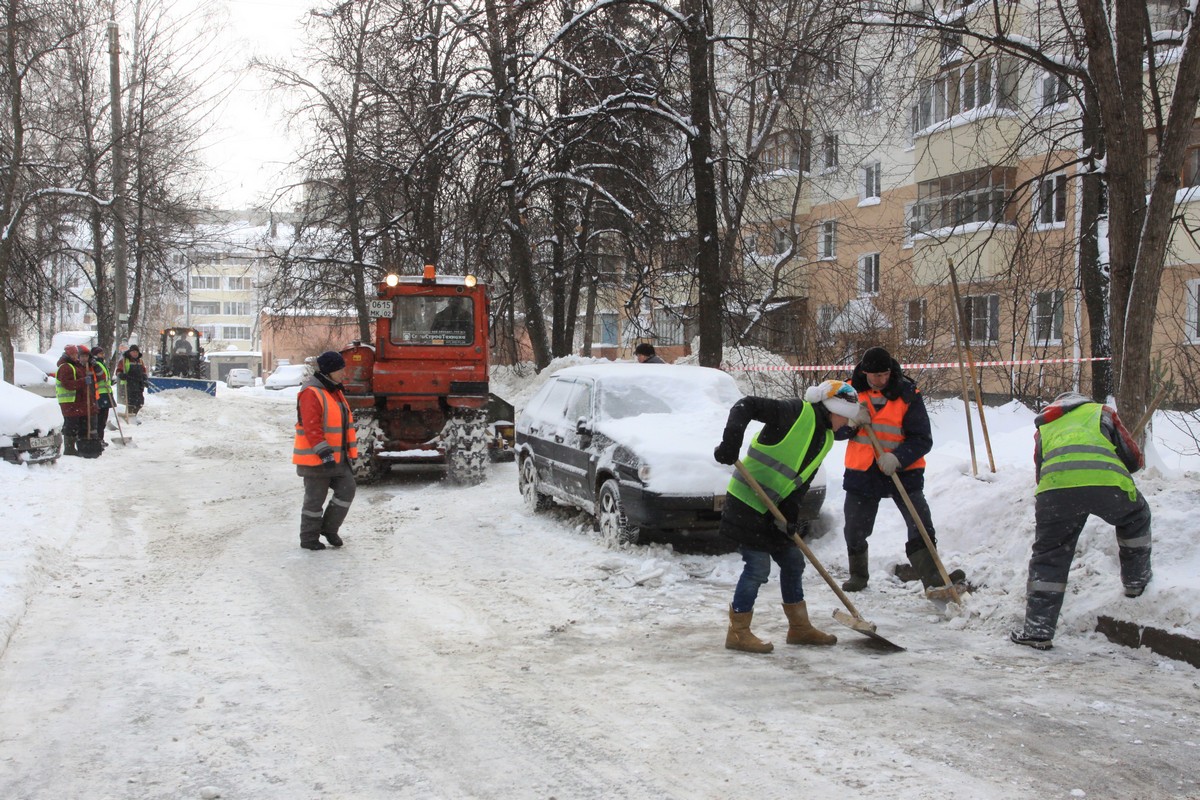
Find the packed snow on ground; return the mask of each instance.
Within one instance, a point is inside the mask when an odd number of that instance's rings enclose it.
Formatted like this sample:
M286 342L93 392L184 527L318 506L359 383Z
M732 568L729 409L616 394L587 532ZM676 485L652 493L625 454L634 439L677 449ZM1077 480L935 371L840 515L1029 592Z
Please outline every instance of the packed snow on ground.
M438 471L395 470L381 484L359 487L338 551L308 552L297 547L301 482L290 463L295 390L225 389L215 397L185 390L151 395L127 446L112 444L102 458L33 466L0 465L6 546L0 551L0 797L7 798L796 798L1200 798L1198 672L1186 663L1112 644L1093 630L1099 614L1199 637L1198 457L1187 416L1156 414L1148 470L1136 476L1154 511L1154 579L1143 598L1123 598L1112 529L1093 519L1082 534L1054 650L1037 652L1010 644L1006 632L1020 623L1033 525L1032 412L1016 403L986 410L994 474L974 415L976 466L973 470L961 401L930 402L936 445L929 457L927 490L944 559L981 585L960 608L939 609L890 573L903 556L904 529L895 509L882 508L871 544L871 585L851 598L858 611L905 652L892 651L830 618L842 604L811 568L805 581L811 616L840 640L833 648L788 647L775 579L761 593L753 628L776 643L775 653L759 656L725 651L726 608L741 567L739 556L686 536L615 550L599 540L586 516L563 508L532 516L521 506L514 463L491 464L486 485L450 487ZM841 443L828 456L829 492L815 553L839 581L843 579ZM496 374L496 387L520 409L547 376L508 370Z

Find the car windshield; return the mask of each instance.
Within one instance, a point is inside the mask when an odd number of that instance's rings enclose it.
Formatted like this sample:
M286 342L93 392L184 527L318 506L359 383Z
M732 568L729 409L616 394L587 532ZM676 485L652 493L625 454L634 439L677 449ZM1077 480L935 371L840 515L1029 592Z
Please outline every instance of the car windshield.
M660 374L643 378L627 373L601 383L599 398L599 419L618 420L649 414L685 414L708 411L716 407L724 411L741 397L733 380L720 374L700 380L689 374L678 378L665 377Z

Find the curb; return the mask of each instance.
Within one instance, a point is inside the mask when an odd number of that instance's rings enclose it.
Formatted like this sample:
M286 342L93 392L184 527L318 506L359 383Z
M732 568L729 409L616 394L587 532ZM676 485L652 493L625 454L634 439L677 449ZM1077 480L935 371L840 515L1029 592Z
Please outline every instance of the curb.
M1102 615L1097 618L1095 630L1105 636L1109 641L1135 649L1145 647L1162 656L1188 663L1200 669L1200 640L1190 637L1165 631L1154 627L1144 627L1128 621L1118 620L1112 617Z

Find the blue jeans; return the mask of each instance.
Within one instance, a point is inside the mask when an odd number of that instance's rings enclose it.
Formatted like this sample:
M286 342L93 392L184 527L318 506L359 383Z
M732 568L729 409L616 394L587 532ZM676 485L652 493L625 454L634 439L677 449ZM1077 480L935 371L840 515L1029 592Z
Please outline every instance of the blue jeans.
M780 566L779 580L783 603L790 604L803 601L802 577L805 561L802 553L798 547L792 545L780 550L769 552L743 547L739 551L745 564L734 593L732 608L735 613L752 611L760 588L769 578L772 558Z

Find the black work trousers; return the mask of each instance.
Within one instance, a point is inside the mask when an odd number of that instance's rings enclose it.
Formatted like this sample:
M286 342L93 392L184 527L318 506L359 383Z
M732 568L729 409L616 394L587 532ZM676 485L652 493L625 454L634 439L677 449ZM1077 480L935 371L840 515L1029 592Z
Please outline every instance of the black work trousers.
M1151 576L1151 511L1140 491L1134 499L1118 487L1090 486L1050 490L1036 495L1035 504L1036 530L1028 572L1027 603L1024 632L1026 636L1041 639L1053 639L1066 590L1068 576L1079 537L1089 516L1094 514L1115 527L1122 584L1131 588L1143 588Z
M845 495L844 508L845 525L844 533L848 554L853 555L868 552L868 540L873 530L881 498L854 492L847 491ZM930 510L922 491L908 492L914 509L929 535L931 540L936 544L935 532L932 522ZM909 551L924 546L920 532L902 499L897 493L891 496L906 523L908 540L912 546Z
M356 485L352 467L344 458L341 462L316 476L308 475L304 476L304 497L301 517L300 536L301 544L317 543L323 534L337 534L348 513L356 492ZM326 500L332 488L333 494L327 505Z

